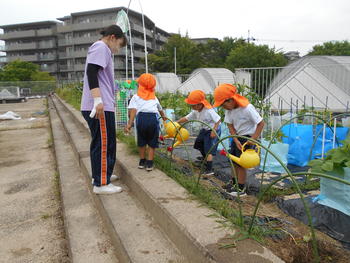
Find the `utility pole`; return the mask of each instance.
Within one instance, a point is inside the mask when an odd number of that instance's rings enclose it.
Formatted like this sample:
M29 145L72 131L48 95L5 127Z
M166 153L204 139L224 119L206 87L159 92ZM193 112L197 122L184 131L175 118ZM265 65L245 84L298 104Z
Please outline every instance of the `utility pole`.
M177 71L176 66L177 68L176 61L176 47L174 47L174 68L175 76L177 73Z

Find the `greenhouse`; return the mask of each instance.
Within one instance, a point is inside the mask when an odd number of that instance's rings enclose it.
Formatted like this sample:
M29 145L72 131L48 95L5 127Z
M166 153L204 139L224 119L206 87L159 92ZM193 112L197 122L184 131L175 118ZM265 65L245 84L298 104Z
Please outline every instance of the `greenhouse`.
M176 74L172 73L156 73L155 75L157 83L156 88L156 92L159 93L175 92L180 86L181 84L179 77Z
M226 68L199 68L192 72L191 76L183 83L181 85L178 90L182 93L186 94L194 90L199 89L203 91L207 94L212 94L216 86L222 83L235 83L234 73Z
M268 88L265 102L271 102L272 108L286 110L305 107L319 109L328 109L335 112L343 112L348 110L350 98L350 56L306 56L292 63L286 67L279 70L274 69L273 73L278 73L271 75L276 75Z

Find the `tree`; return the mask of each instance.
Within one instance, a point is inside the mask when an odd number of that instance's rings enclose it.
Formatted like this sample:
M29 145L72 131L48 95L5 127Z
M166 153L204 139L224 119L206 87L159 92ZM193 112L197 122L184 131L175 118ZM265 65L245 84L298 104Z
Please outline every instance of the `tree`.
M38 71L39 72L34 72L31 76L31 80L34 81L54 81L55 79L55 77L51 76L48 72Z
M281 52L277 52L274 48L270 48L266 45L260 46L251 43L247 43L244 39L239 39L226 37L222 40L210 40L205 44L196 44L187 37L182 37L179 35L173 35L163 47L162 50L158 51L154 54L149 54L149 64L152 71L165 72L174 72L174 49L176 46L177 54L177 73L182 74L188 74L197 68L208 67L224 67L233 70L239 67L262 67L285 66L288 61Z
M231 50L229 55L226 60L226 67L233 71L237 68L268 67L281 67L286 65L288 61L284 56L282 52L277 52L274 48L270 48L266 45L256 45L252 43L245 43L240 45L236 48Z
M55 79L55 78L49 75L49 73L39 71L39 66L33 63L19 60L14 61L7 64L1 69L0 74L0 81L40 81L49 80L51 81Z
M174 50L176 46L176 52L177 74L189 74L195 69L200 67L202 63L201 59L200 52L196 44L187 37L182 37L178 34L174 34L169 38L167 43L163 46L161 50L149 55L148 58L150 68L152 71L163 72L174 72Z
M325 55L344 56L349 56L350 54L350 42L346 41L334 41L330 42L326 42L321 45L317 45L313 46L312 50L307 54L309 55Z
M288 61L281 52L277 52L274 48L270 48L266 45L256 45L252 43L245 43L240 45L236 48L231 50L230 54L227 58L226 63L226 67L233 71L237 68L242 68L275 67L282 67L286 65ZM264 97L267 88L274 77L275 71L268 71L261 75L259 70L251 71L251 82L259 96Z
M203 63L202 67L225 67L225 62L231 50L236 48L244 43L244 39L236 39L228 37L225 37L222 41L220 40L209 40L208 43L204 44L199 44L198 47L199 47L201 51L201 55Z

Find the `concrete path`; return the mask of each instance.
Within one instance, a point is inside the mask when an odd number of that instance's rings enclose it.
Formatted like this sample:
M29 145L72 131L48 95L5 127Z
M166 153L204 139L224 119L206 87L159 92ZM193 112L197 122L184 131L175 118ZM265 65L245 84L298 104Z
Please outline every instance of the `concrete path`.
M22 116L22 120L14 120L0 121L0 252L0 262L69 262L60 204L54 155L52 153L52 140L50 136L50 128L47 114L46 99L34 99L24 103L0 104L0 115L10 110Z

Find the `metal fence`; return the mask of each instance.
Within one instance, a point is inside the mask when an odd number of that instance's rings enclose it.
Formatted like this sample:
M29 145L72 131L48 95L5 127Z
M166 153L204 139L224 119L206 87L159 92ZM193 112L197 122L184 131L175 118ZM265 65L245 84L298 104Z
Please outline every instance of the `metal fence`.
M54 91L57 86L57 81L2 81L0 84L0 98L3 99L27 97L44 96Z

